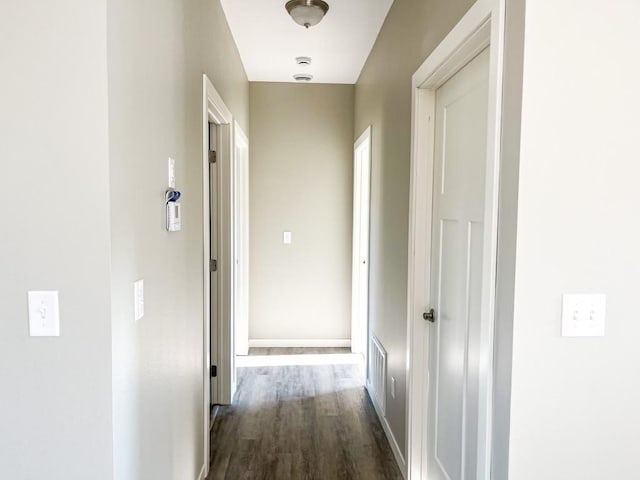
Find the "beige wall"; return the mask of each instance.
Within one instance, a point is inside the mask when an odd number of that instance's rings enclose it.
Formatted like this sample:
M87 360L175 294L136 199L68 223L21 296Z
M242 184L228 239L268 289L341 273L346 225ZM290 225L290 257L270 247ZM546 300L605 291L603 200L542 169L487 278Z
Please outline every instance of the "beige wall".
M372 160L370 282L370 330L383 344L388 354L388 379L392 376L396 379L396 399L387 392L386 412L389 423L401 450L405 450L406 325L410 142L411 126L411 77L417 68L464 14L474 2L470 0L396 0L391 9L356 86L355 136L360 135L368 125L372 125Z
M0 164L2 171L3 218L0 236L0 475L3 479L112 480L111 336L109 294L109 225L107 109L106 2L78 0L4 0L0 5ZM60 309L60 337L51 338L28 337L27 290L59 290Z
M524 71L516 271L511 438L509 478L520 480L592 480L637 478L640 470L640 348L640 324L636 310L640 272L640 230L638 221L640 162L638 135L640 128L640 70L638 62L640 3L635 0L587 1L558 0L553 2L527 1L524 53ZM561 301L563 293L591 293L608 295L606 336L601 338L561 338Z
M350 339L352 220L352 198L354 85L305 85L278 83L250 83L251 119L250 168L250 339ZM283 231L292 231L292 244L283 245Z
M108 5L109 33L109 118L111 159L112 287L114 377L114 432L115 478L120 480L161 479L196 479L203 464L202 359L203 312L202 250L202 72L206 72L241 125L248 131L248 83L218 0L180 2L161 0L150 3L140 0L110 0ZM164 227L163 193L167 185L167 160L169 156L176 159L177 187L182 193L183 218L181 233L167 233ZM132 285L139 277L145 280L145 317L136 323L133 319Z
M202 72L207 73L243 128L248 132L248 82L218 1L196 0L182 3L164 0L153 3L126 0L49 2L30 0L0 6L0 59L4 69L0 81L0 149L5 172L10 179L2 187L12 207L7 209L2 234L0 294L0 476L18 480L49 479L195 479L203 466L202 367L202 124ZM61 337L57 338L29 338L25 292L40 289L60 290ZM183 193L183 232L170 234L164 231L163 192L167 185L167 156L176 157L178 186ZM145 318L133 323L132 283L141 277L145 280Z

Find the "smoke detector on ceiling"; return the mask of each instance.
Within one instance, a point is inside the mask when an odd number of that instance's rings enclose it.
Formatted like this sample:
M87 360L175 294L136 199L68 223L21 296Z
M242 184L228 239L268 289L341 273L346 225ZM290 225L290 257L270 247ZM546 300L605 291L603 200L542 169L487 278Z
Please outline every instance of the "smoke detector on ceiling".
M313 76L309 74L296 74L292 76L296 81L303 82L308 82L312 80Z
M300 65L309 65L312 63L312 59L310 57L306 57L302 56L300 57L296 57L296 63Z

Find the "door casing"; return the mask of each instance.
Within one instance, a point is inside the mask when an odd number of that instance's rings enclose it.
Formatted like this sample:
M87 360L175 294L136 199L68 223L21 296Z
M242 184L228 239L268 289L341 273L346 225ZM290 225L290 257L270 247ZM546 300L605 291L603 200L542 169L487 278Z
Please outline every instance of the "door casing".
M234 311L235 355L248 355L249 343L249 218L249 143L246 135L237 122L234 122L234 153L232 177L233 181L233 269L234 291L233 295Z
M203 377L203 406L204 478L209 472L209 446L210 406L212 402L224 404L230 403L235 389L234 381L235 363L233 336L233 304L232 300L233 288L231 263L232 253L232 210L231 162L233 141L233 116L207 76L203 73L202 161L203 215L202 221L203 233ZM218 398L210 399L210 368L211 362L209 346L211 335L211 284L209 262L211 258L210 217L209 123L217 124L218 133L216 177L218 189L217 224L218 228L217 249L217 301L215 305L217 337L215 336L218 355L217 362L217 389Z
M498 196L502 99L502 77L504 58L504 30L505 0L478 0L412 76L412 149L411 160L407 326L408 371L407 394L407 446L409 479L426 479L427 438L426 421L429 382L426 364L428 358L427 345L429 330L422 316L431 303L429 277L431 257L431 236L435 124L435 91L483 50L488 47L490 53L484 224L482 262L483 266L481 312L478 447L477 480L490 480L493 372L493 350L498 211Z

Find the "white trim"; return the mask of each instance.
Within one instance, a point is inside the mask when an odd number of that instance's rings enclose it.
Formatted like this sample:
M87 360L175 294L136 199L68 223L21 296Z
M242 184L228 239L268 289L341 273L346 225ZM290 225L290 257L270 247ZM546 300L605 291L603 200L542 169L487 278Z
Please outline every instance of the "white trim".
M370 143L371 145L371 139L372 127L373 126L369 125L358 138L354 143L354 150L358 148L360 146L366 141Z
M403 478L407 479L407 464L396 439L385 416L382 414L382 410L376 401L369 382L366 382L366 387L369 398L370 398L383 429L391 447L395 459L397 463Z
M363 358L361 354L347 353L331 353L327 354L314 354L256 355L238 356L236 364L238 368L249 367L284 366L334 365L358 365L364 368Z
M297 347L301 348L308 347L340 347L347 348L351 346L351 339L249 339L249 347L264 348L293 347Z
M231 112L227 107L222 98L217 91L206 75L207 74L203 74L203 86L207 103L206 107L208 111L213 117L216 124L231 124L233 120Z
M407 434L408 478L413 480L426 478L426 430L428 375L426 367L428 332L422 314L430 303L428 296L430 291L429 280L431 231L434 128L433 118L436 89L485 48L490 47L489 105L485 210L481 320L480 402L479 429L477 480L490 480L493 362L493 342L497 233L498 183L500 148L504 24L505 0L478 0L421 66L412 77L412 139L410 201L407 342L408 354L407 411Z
M220 144L218 148L218 181L220 196L219 202L218 255L218 290L217 319L231 319L230 256L230 240L231 230L229 226L230 207L229 186L230 181L229 170L232 141L232 115L209 79L203 73L203 99L202 136L203 216L202 220L203 236L203 282L204 286L203 331L203 366L204 464L204 476L208 475L210 410L210 377L209 370L211 363L209 344L211 335L210 328L211 300L209 263L210 255L210 232L209 228L210 208L209 168L208 151L209 120L221 127ZM220 357L218 361L218 394L220 398L213 400L219 403L230 403L233 389L233 379L234 361L231 325L223 321L217 321Z
M443 84L490 44L492 11L488 0L480 0L475 3L467 13L435 49L412 76L412 88L434 90Z
M232 258L235 260L232 265L233 282L234 326L236 355L248 355L249 325L249 206L249 140L237 121L234 121L234 140L232 169L233 187L233 240L232 244L233 250Z
M205 464L203 464L199 474L197 478L197 480L205 480Z

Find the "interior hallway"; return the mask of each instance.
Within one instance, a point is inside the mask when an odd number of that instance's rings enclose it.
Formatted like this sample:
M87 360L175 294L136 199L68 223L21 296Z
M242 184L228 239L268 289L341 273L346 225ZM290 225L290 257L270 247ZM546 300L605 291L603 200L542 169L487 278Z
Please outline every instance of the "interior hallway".
M354 479L381 480L402 478L383 430L364 387L364 373L362 365L313 365L246 367L238 368L238 388L233 406L221 407L212 428L211 443L211 469L207 480L271 479L286 480L316 479L321 480ZM295 348L295 353L320 353L317 351L307 352ZM262 355L275 352L251 351Z

